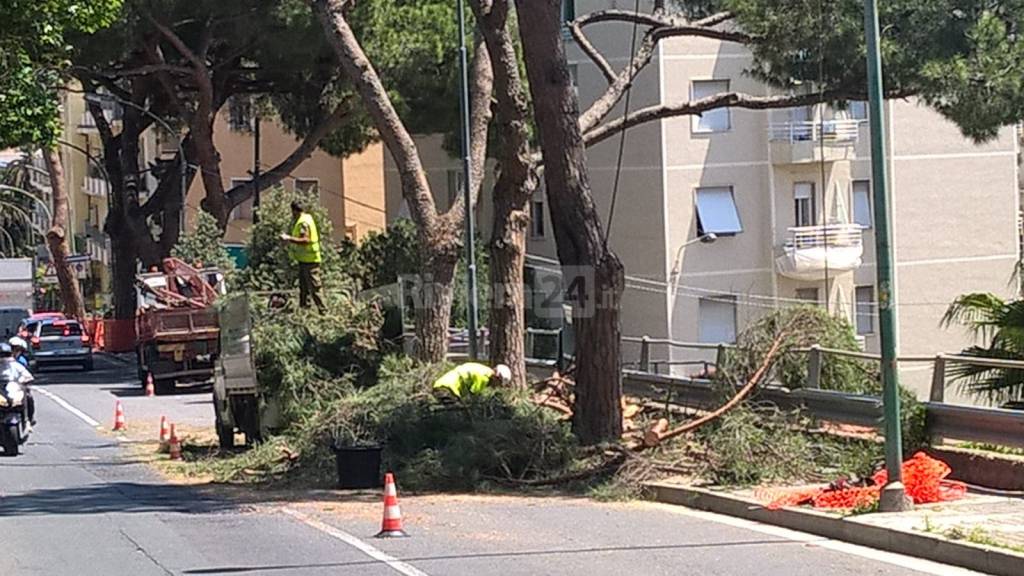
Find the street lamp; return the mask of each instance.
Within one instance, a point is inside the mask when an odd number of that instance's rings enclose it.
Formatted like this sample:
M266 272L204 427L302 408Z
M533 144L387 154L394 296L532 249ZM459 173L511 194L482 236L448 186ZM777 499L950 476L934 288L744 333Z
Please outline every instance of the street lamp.
M147 108L109 93L86 93L84 97L86 101L95 104L101 104L105 102L114 102L134 109L153 119L169 134L175 137L180 158L180 182L181 206L178 225L179 235L184 232L184 216L187 197L188 167L187 157L183 145L183 141L173 128L166 122Z
M668 286L670 299L671 303L668 309L668 332L671 338L673 331L673 319L675 306L677 298L678 282L681 272L682 257L685 251L688 247L698 243L705 244L712 244L718 239L718 235L712 232L702 235L683 243L677 251L670 276Z
M877 286L879 306L881 362L883 393L886 464L888 482L881 492L879 507L882 512L902 511L910 507L902 480L902 450L897 352L896 278L893 264L894 254L891 238L890 196L888 192L888 169L886 157L886 135L884 125L882 64L879 46L880 28L876 0L864 0L867 60L872 177L872 187L874 191L874 210Z
M478 304L475 253L475 225L473 208L471 204L471 191L473 187L471 170L470 145L471 136L470 129L470 110L467 49L466 44L465 12L463 0L457 0L461 86L462 146L464 178L464 191L463 189L466 229L467 287L468 296L467 307L467 321L469 340L469 357L474 360L478 358Z

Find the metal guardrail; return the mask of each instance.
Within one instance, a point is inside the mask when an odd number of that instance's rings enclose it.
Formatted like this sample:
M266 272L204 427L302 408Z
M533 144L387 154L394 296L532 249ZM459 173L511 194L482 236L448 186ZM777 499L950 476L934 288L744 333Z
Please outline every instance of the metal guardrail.
M935 356L900 356L898 363L933 363L934 367L930 401L925 403L927 433L934 438L943 438L1024 448L1024 411L948 404L943 402L946 385L946 366L951 363L967 363L995 368L1024 369L1024 361L982 358L942 354ZM881 356L859 351L839 350L813 346L790 351L807 354L808 368L807 387L793 390L777 385L767 385L758 390L755 397L775 404L783 409L801 408L816 419L861 426L882 427L884 413L882 399L878 396L854 394L820 389L822 370L826 354L879 363ZM689 343L662 339L630 337L622 341L641 344L640 370L624 370L623 385L628 392L695 409L713 409L723 402L722 393L715 388L710 381L651 373L649 368L660 363L650 359L650 348L655 345L702 350L717 350L719 362L723 351L735 347L728 344Z

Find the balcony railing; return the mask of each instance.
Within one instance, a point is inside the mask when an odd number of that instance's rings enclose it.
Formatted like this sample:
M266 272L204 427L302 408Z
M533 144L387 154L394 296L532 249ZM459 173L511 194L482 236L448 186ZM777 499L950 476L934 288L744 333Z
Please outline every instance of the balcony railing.
M863 251L862 227L857 224L830 224L821 226L794 227L789 229L789 235L783 246L783 253L777 260L777 267L781 275L800 280L813 280L820 279L826 270L836 274L853 270L861 266Z
M84 193L87 195L97 197L105 197L107 190L107 182L101 178L91 177L86 177L83 182L82 188Z
M860 120L845 120L808 121L771 123L769 129L769 136L771 141L787 141L791 143L802 142L817 142L823 139L825 143L833 142L838 144L855 143L859 136Z

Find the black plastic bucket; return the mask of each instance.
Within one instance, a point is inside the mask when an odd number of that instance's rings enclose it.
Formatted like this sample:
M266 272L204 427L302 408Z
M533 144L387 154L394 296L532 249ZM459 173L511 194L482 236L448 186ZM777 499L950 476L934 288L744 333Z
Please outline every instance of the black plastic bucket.
M378 446L360 447L346 447L332 446L335 455L338 478L338 487L342 489L359 489L380 488L382 484L380 468L381 470L382 447Z

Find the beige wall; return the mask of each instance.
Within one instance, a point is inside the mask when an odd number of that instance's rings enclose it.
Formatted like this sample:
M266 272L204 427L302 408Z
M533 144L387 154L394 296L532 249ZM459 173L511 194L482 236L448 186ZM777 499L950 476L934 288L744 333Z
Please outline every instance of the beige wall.
M282 186L293 190L297 180L314 179L318 181L320 202L327 210L333 225L333 238L340 239L345 237L347 227L354 225L358 236L383 227L385 218L383 194L383 166L379 145L371 145L365 151L340 159L318 149L282 182ZM231 130L227 122L227 113L219 114L215 127L215 143L221 155L221 175L225 186L229 186L232 179L248 179L253 168L253 138L250 133ZM264 120L261 126L261 169L268 170L287 157L298 144L296 138L273 121ZM193 181L188 194L188 225L193 227L196 214L205 192L201 179L197 177ZM246 219L231 220L224 240L231 242L245 242L248 238L252 220Z

